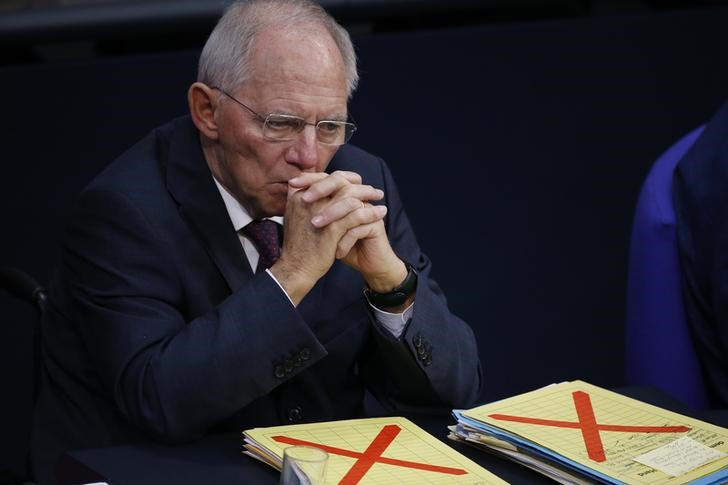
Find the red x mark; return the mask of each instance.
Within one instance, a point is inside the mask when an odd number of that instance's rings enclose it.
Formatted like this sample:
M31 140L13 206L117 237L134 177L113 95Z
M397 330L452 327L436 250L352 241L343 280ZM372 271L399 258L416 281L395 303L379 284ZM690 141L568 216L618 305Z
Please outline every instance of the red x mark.
M466 470L383 457L381 456L387 448L394 440L402 429L396 425L385 425L364 452L359 452L284 436L274 436L272 439L280 443L295 445L305 445L320 448L329 453L358 459L340 481L338 485L356 485L376 462L380 463L447 474L458 475L468 474Z
M497 414L488 415L493 419L556 427L580 429L583 437L589 458L598 462L606 461L604 450L599 431L635 432L640 433L677 433L689 431L690 427L682 426L635 426L600 424L596 420L589 394L582 391L576 391L572 393L578 420L577 422L554 420Z

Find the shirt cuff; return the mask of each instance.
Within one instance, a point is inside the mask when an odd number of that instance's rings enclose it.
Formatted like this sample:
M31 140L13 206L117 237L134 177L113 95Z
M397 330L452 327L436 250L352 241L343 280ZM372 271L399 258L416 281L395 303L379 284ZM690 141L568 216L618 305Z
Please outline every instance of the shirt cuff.
M401 336L407 324L412 317L413 311L414 301L401 313L393 313L387 312L376 307L370 303L368 303L372 310L376 321L396 338ZM295 305L283 287L268 268L266 272L280 288L291 304L294 308Z
M293 306L295 307L295 305L286 291L280 283L275 277L269 269L264 270L273 280L279 287L286 296L292 305Z
M414 302L401 313L390 313L382 310L369 303L376 321L396 338L399 338L402 334L407 324L412 317L413 312Z

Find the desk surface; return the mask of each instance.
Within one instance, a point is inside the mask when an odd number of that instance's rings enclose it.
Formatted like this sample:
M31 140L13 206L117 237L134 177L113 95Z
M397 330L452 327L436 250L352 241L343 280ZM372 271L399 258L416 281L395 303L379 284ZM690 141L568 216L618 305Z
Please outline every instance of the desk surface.
M150 443L68 452L59 466L59 480L62 485L68 485L101 480L107 480L114 485L176 484L278 484L279 473L268 466L242 454L243 438L242 433L226 433L206 437L196 442L182 445L166 445ZM548 484L554 483L540 475L521 466L473 448L447 440L447 426L455 423L454 417L411 416L409 418L430 433L485 468L511 483Z
M251 458L241 454L243 442L242 433L227 433L209 436L193 443L178 445L164 445L156 443L148 443L69 452L63 457L58 468L58 477L61 485L70 485L105 480L114 485L173 484L177 485L194 484L278 484L279 472ZM510 483L519 484L549 484L554 483L541 475L517 464L473 448L446 439L447 426L455 422L451 416L411 416L407 417L436 437L466 456ZM657 391L641 388L619 389L623 394L723 426L728 426L728 410L703 414L689 413L684 407Z

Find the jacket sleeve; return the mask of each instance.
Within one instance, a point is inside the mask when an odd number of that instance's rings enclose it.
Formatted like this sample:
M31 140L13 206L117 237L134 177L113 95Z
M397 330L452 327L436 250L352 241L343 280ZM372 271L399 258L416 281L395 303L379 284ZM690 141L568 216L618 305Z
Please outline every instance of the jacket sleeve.
M480 394L482 378L476 341L471 328L449 310L445 296L438 285L430 276L432 266L430 261L420 248L389 169L383 161L379 160L379 169L388 208L388 213L385 223L391 245L400 258L414 267L418 274L418 278L413 315L401 337L397 340L385 331L375 331L374 350L368 358L367 375L378 399L393 408L408 411L422 410L427 407L436 410L471 406Z
M185 315L188 302L181 281L190 279L188 274L182 279L177 272L196 270L180 264L178 251L171 251L170 235L157 227L159 223L123 195L105 190L87 190L80 198L67 230L61 278L71 314L67 316L75 324L99 380L98 387L111 399L126 418L139 427L150 431L161 441L176 441L199 438L213 425L296 375L325 356L326 351L306 323L274 281L264 271L252 277L240 288L205 314L192 317ZM284 379L269 368L282 349L307 349L306 355ZM205 281L199 281L199 287L205 289Z

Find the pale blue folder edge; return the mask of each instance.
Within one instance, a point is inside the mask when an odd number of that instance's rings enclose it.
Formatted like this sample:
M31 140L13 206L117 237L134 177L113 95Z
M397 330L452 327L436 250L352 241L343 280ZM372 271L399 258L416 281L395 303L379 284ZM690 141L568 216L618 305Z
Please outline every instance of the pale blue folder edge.
M538 455L543 456L553 461L575 470L589 477L607 484L626 485L626 483L612 478L602 473L580 464L548 449L537 444L501 430L495 427L467 417L461 414L463 410L453 410L452 413L457 420L465 423L472 427L483 431L498 438L521 447L526 448Z
M709 475L693 481L688 483L691 485L714 485L725 484L728 477L728 468L723 468Z
M626 485L626 483L610 477L602 473L580 464L548 449L530 441L501 430L495 427L467 417L462 414L462 410L453 410L452 413L457 420L465 423L474 428L479 429L498 438L530 450L537 454L553 460L558 463L581 472L590 477L601 481L608 484L617 484ZM689 482L690 485L715 485L724 484L728 478L728 468L723 468L711 474Z

